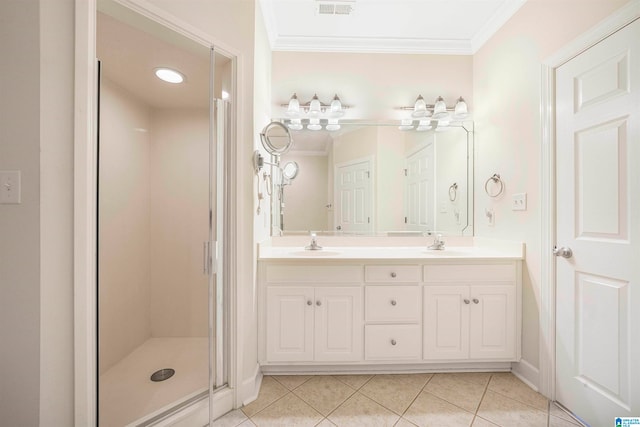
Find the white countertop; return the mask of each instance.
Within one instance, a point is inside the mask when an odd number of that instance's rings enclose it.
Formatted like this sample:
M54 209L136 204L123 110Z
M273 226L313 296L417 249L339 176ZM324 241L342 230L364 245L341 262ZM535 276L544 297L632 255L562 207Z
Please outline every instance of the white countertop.
M485 246L455 246L447 247L443 250L429 250L424 246L408 246L404 247L392 246L324 246L322 250L313 251L305 250L303 246L282 246L260 245L259 260L308 260L312 259L335 260L379 260L383 259L396 260L416 260L420 261L446 259L489 259L522 260L524 256L523 244L517 245Z

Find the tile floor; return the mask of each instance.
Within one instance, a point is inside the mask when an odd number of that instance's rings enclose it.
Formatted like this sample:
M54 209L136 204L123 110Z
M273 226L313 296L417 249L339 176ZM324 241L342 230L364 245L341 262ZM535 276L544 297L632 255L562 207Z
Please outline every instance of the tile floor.
M268 427L272 426L365 427L390 426L402 427L427 426L450 427L464 426L483 427L574 427L580 424L510 373L448 373L442 374L348 375L303 376L265 376L257 400L239 410L234 411L217 420L213 427Z

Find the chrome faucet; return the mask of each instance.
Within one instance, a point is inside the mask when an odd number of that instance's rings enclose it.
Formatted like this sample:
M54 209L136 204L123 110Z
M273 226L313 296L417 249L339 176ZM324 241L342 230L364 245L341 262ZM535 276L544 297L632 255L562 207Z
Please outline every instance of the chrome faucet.
M310 245L306 246L305 249L306 250L321 250L323 246L319 246L317 242L317 237L316 233L311 233L311 240Z
M442 238L442 234L439 233L435 236L433 244L427 247L429 248L426 249L433 250L444 250L445 248L445 242Z

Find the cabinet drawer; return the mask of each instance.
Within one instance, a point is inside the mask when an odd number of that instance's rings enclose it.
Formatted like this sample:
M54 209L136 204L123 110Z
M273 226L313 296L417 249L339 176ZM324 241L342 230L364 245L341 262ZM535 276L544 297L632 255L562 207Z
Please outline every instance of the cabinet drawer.
M374 266L365 266L365 281L371 283L420 282L420 270L419 266L395 265L378 265Z
M421 290L418 286L366 286L365 291L365 320L369 321L419 322L421 311L421 298L420 294Z
M512 282L516 282L516 268L515 263L502 263L500 264L472 264L450 265L430 265L424 266L424 282L485 282L489 281Z
M270 283L355 283L362 282L362 266L348 266L296 265L266 265L266 281Z
M421 359L421 329L420 325L365 325L365 360L400 360Z

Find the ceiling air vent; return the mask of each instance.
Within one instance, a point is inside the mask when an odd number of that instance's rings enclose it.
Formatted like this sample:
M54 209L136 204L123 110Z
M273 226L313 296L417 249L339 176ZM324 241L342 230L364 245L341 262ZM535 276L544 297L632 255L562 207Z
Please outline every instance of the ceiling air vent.
M318 1L317 5L318 5L317 11L319 15L343 15L343 16L352 14L354 9L355 1Z

